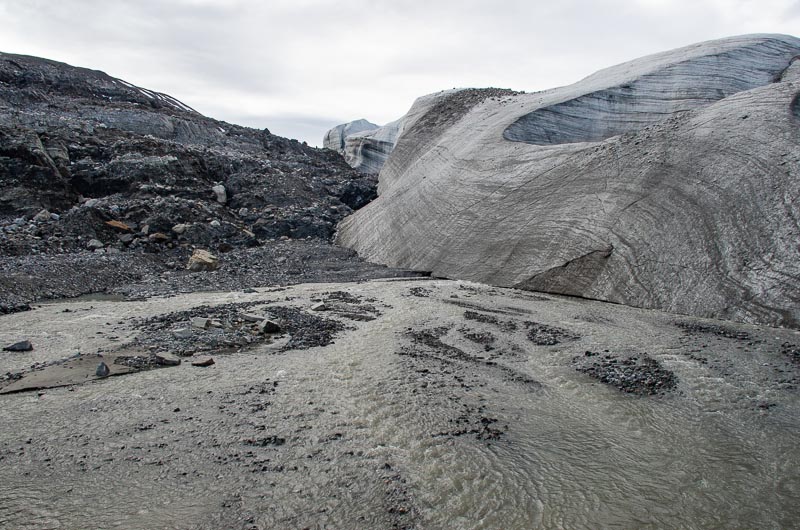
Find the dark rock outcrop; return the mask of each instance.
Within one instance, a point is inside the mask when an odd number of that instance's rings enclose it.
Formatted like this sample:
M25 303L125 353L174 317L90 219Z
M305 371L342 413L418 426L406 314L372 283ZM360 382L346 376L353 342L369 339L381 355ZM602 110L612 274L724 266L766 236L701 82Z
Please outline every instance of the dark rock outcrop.
M337 222L376 197L376 177L356 173L337 153L273 135L267 130L255 130L207 118L170 96L139 87L99 72L38 58L0 53L0 271L0 314L28 310L32 301L100 292L122 293L129 298L201 290L234 290L267 285L333 280L342 281L409 274L362 262L352 252L331 245ZM189 258L198 248L220 257L221 268L196 272L184 269Z
M259 245L265 239L284 237L330 239L339 220L374 197L375 179L357 174L334 153L270 134L268 130L254 130L207 118L171 96L135 86L100 72L31 57L0 53L0 256L84 250L89 239L101 241L106 249L163 248L195 245L223 251L230 247ZM121 221L131 228L128 236L107 226L107 221ZM52 218L34 217L43 210L53 214ZM187 226L181 234L171 231L177 225Z

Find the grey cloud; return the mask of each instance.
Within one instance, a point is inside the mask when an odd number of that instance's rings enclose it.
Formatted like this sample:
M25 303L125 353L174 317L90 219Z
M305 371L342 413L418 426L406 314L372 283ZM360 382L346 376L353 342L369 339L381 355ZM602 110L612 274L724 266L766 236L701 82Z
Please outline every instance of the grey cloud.
M0 0L5 29L0 34L0 51L37 54L101 70L137 84L168 93L218 118L257 125L317 144L331 121L307 116L342 116L340 122L363 116L375 121L387 121L404 113L415 96L453 86L494 86L533 90L574 82L598 69L653 52L731 34L758 31L786 31L800 12L800 2L760 0L757 7L763 20L773 20L773 27L756 27L740 6L754 5L751 0L674 0L662 2L638 0L563 0L556 2L465 0L395 0L386 3L367 0L114 0L24 0Z

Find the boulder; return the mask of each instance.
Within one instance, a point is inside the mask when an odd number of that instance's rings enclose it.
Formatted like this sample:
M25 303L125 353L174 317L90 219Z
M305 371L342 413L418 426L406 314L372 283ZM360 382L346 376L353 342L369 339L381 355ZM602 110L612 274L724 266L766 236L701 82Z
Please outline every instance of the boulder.
M403 122L401 134L380 175L378 198L339 224L338 241L370 261L450 277L701 316L800 327L800 204L792 198L800 197L800 102L793 58L800 54L800 38L780 35L749 35L702 43L608 68L572 85L534 94L475 94L458 90L417 102Z
M157 364L163 366L176 366L181 364L181 359L169 353L160 352L155 354L154 355L154 359Z
M244 313L240 315L242 319L246 322L258 323L266 319L265 315L261 315L250 313Z
M199 329L207 329L210 325L210 319L202 317L193 317L191 320L191 327Z
M214 192L217 202L221 204L226 204L227 200L227 195L226 188L222 185L216 185L212 187L212 191Z
M267 334L280 333L281 329L280 325L273 321L268 319L264 319L258 323L257 328L258 332L262 334Z
M30 351L34 348L29 340L23 340L2 348L5 351L10 351L17 352Z
M191 362L192 366L202 367L206 367L214 365L216 363L212 357L202 357Z
M219 268L219 261L217 257L206 250L196 249L190 258L187 264L187 269L193 271L212 271Z
M51 214L48 210L44 209L38 213L34 216L33 220L37 222L43 222L50 221L51 219Z
M191 338L193 334L191 328L180 328L172 330L173 336L177 338L184 339Z
M104 248L105 244L100 241L96 239L92 239L86 244L86 248L90 250L96 250Z
M100 362L97 366L95 371L95 375L98 377L106 377L110 375L110 370L108 366L105 362Z

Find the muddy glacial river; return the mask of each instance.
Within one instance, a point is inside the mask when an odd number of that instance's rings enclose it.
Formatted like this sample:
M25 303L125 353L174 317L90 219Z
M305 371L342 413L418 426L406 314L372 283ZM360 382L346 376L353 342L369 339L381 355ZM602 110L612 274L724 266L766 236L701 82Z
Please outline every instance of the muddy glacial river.
M268 528L575 529L620 528L797 528L800 517L800 335L795 331L700 319L595 302L444 280L395 280L345 284L312 284L247 293L199 293L135 302L88 300L48 304L29 312L0 316L0 344L30 339L32 352L0 352L0 429L0 527L12 529L89 528L264 529ZM101 379L60 362L73 357L142 349L142 355L174 349L178 333L185 356L196 340L198 354L215 359L212 366L198 367L186 356L181 364ZM286 331L245 344L214 343L206 337L224 331L190 328L191 313L217 315L215 307L226 307L220 330L225 330L233 312L261 313L275 319ZM24 381L54 381L26 391Z

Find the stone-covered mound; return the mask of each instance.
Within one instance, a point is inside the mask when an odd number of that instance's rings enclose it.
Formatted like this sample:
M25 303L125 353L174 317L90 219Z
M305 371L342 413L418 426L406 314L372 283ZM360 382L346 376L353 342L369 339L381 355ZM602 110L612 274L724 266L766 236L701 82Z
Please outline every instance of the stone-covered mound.
M354 172L333 153L273 135L267 130L255 130L207 118L170 96L139 87L99 72L38 58L0 53L0 255L82 250L92 238L120 251L150 245L153 233L161 234L154 243L163 247L194 244L211 248L256 245L261 241L283 237L331 239L337 221L374 198L374 180ZM107 221L118 221L123 224L109 227Z
M349 167L336 153L256 130L207 118L171 96L142 88L100 72L33 57L0 53L0 270L0 314L27 309L29 301L103 291L143 281L152 287L167 286L169 290L238 289L260 285L329 279L328 272L340 279L359 279L386 274L366 265L362 271L351 250L340 252L330 245L338 221L376 197L376 178L362 175ZM195 247L211 251L221 259L221 271L188 274L184 268Z
M800 92L800 38L778 35L750 35L703 43L643 58L604 70L573 85L534 94L498 94L468 106L460 100L473 97L469 91L443 92L432 105L429 97L411 109L412 123L405 127L380 174L378 199L340 224L338 241L370 260L451 277L703 316L800 327L800 120L797 109Z

